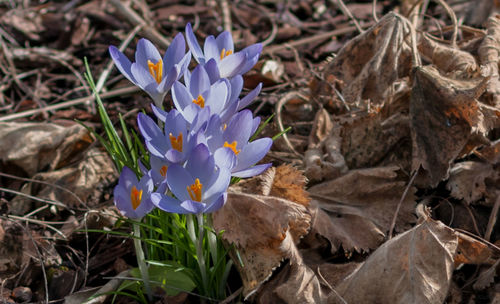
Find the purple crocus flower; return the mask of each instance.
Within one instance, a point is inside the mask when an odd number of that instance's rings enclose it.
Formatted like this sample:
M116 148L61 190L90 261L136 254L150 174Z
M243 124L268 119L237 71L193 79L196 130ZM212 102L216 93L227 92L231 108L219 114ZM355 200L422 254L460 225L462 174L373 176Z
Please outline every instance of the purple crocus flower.
M208 124L206 134L208 147L214 154L214 158L218 166L230 168L232 176L241 177L249 177L257 175L261 173L271 166L271 163L266 164L254 165L264 157L269 150L272 144L272 139L268 138L262 138L249 142L251 135L255 133L257 127L260 121L259 118L253 118L251 111L247 110L243 110L232 117L228 124L223 124L218 116L212 116ZM225 155L229 149L236 157L236 162L232 164L227 162L227 158Z
M173 84L172 91L172 99L177 109L178 109L190 124L194 119L199 110L209 106L211 114L218 114L222 115L228 107L228 103L231 93L230 82L226 79L220 79L211 85L206 69L202 65L198 65L194 70L186 82L186 86L177 81Z
M140 39L137 45L135 56L135 62L133 63L121 52L114 46L109 47L110 54L116 66L124 76L149 94L157 106L161 107L166 94L176 80L182 76L188 65L191 59L191 52L185 53L185 40L183 35L178 33L162 58L154 45L147 39Z
M205 39L203 52L195 36L190 23L188 23L185 29L187 42L192 53L196 61L207 68L212 83L221 78L229 78L246 73L254 66L257 61L262 50L262 44L258 43L250 46L238 52L235 52L233 39L230 33L226 31L219 34L216 38L211 35Z
M153 180L148 175L144 175L139 181L134 173L129 167L123 167L118 184L114 189L114 205L118 208L122 215L134 219L139 219L151 211L154 207L151 201L150 196L154 188Z
M145 139L146 146L152 155L165 160L171 163L180 163L184 162L193 148L199 143L204 141L203 133L199 132L194 133L188 130L188 123L179 112L174 109L166 114L164 132L162 132L158 125L148 116L142 113L138 113L138 124L140 132Z
M155 187L157 187L156 193L157 192L165 193L167 189L166 179L168 168L172 163L165 159L152 155L150 155L150 161L149 161L151 169L149 171L139 160L139 167L143 175L149 175L153 181Z
M193 149L193 150L184 167L178 164L170 165L167 177L167 183L171 192L175 197L158 193L153 193L151 199L154 205L167 212L186 214L190 213L194 214L214 212L222 207L225 203L227 196L227 191L230 181L231 175L228 169L224 167L220 168L215 165L214 157L210 153L206 145L200 144ZM229 164L234 157L230 151L226 151L226 153L221 153L220 157L226 157Z

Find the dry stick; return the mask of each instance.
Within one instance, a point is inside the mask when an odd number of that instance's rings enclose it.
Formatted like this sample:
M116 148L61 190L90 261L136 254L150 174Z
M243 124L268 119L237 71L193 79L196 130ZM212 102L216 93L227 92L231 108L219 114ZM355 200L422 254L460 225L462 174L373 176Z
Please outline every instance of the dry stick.
M500 207L500 194L498 195L493 208L490 214L490 215L486 231L484 237L485 239L489 241L491 236L492 231L496 223L497 219L498 211Z
M310 44L315 42L331 38L333 36L341 35L350 33L356 30L356 27L352 26L347 27L323 33L318 34L310 37L289 42L285 45L278 45L264 49L262 54L271 54L275 52L281 51L291 46L296 47L306 44ZM367 28L375 24L372 22L363 25L364 28Z
M342 0L330 0L330 2L334 4L337 3L343 14L348 16L353 22L357 30L361 33L365 32L364 31L358 22L352 14L348 8L343 2Z
M230 295L225 299L218 304L227 304L231 303L234 299L242 293L243 289L243 287L238 288L235 292Z
M407 185L399 202L398 203L397 207L392 220L389 232L388 239L391 239L392 237L399 211L403 202L406 197L408 192L412 185L419 171L420 167L414 172L414 173Z
M378 22L379 20L377 16L376 8L377 0L373 0L372 5L372 16L375 22Z
M323 281L327 286L336 296L343 304L348 304L346 300L336 291L322 275L318 266L317 268L317 273L318 275Z
M109 0L116 8L119 15L135 26L144 25L144 29L140 32L147 38L155 42L165 49L170 45L170 41L167 39L153 27L134 11L130 7L126 6L119 0Z
M278 31L278 27L275 21L275 19L268 10L267 8L250 1L246 4L254 8L256 8L264 14L269 20L272 26L270 35L264 40L261 43L263 47L264 47L272 43L276 37Z
M223 20L223 24L224 30L230 33L232 33L232 26L231 13L228 1L226 0L219 0L221 8Z
M305 100L307 100L307 98L303 95L298 92L289 92L279 100L275 107L276 115L279 131L281 133L284 140L286 144L293 153L301 158L304 157L299 153L297 152L289 140L287 135L288 134L284 133L284 129L281 114L283 106L290 100L294 97L297 96Z
M26 222L30 222L32 223L41 225L48 228L52 230L58 234L63 237L64 240L67 240L67 238L64 234L63 232L52 226L49 224L65 224L69 222L54 222L44 221L33 219L27 217L23 217L12 215L8 215L9 218L26 221Z
M458 31L458 24L457 20L456 15L449 5L444 1L442 0L435 0L441 5L442 5L450 17L452 21L453 25L453 32L451 40L451 46L455 48L457 47L456 43Z
M78 98L76 99L49 106L43 109L38 109L30 110L0 117L0 122L10 121L16 119L33 115L38 114L41 112L61 109L84 103L89 103L96 98L93 96L88 96L86 97ZM103 99L132 93L142 90L136 86L131 86L129 87L121 88L100 94L100 98Z

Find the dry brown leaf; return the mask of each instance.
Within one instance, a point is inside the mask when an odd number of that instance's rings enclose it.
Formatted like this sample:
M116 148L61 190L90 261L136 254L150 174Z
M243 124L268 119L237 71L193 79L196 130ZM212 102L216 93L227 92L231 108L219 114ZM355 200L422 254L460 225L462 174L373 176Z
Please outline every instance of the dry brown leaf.
M498 258L500 253L493 249L486 243L462 233L458 233L458 246L456 254L454 258L454 262L457 267L462 264L493 265Z
M371 104L380 105L391 95L394 82L409 73L410 65L410 49L404 40L409 34L408 21L400 15L392 12L380 19L378 23L368 30L346 43L329 66L325 70L325 79L329 79L332 74L336 80L347 84L341 91L347 103L359 106L366 100L370 100Z
M435 65L438 69L446 74L450 74L459 78L470 78L478 75L478 67L474 57L467 52L434 41L431 37L424 33L421 37L418 48L422 55Z
M414 81L410 103L411 130L413 145L413 154L412 169L417 170L420 166L424 169L420 171L419 184L432 186L436 186L440 181L448 177L450 164L461 154L470 138L472 133L483 136L494 126L498 123L499 111L476 100L484 91L487 82L474 80L462 81L444 77L432 66L415 68Z
M398 204L401 199L406 188L406 182L398 176L398 166L352 170L345 175L337 179L319 184L310 188L309 192L320 208L330 212L331 219L339 231L344 230L350 234L354 246L349 248L359 248L365 250L372 248L361 244L377 244L380 240L380 235L384 235L390 228L391 222ZM414 196L414 188L411 188L403 202L396 221L396 230L400 231L415 221L413 213L415 207ZM345 249L347 244L343 244ZM376 239L372 238L377 235Z
M33 176L34 174L43 170L53 170L60 167L70 161L74 154L82 150L92 142L87 130L80 125L76 124L70 127L65 127L49 123L0 123L0 160L7 165L15 165L25 172L29 176Z
M489 103L496 106L500 106L500 83L498 65L500 58L499 54L500 52L500 15L496 15L489 18L486 25L487 29L487 33L478 49L479 60L481 64L481 74L485 77L490 77L486 91L486 97Z
M244 266L236 263L243 282L243 294L247 297L259 289L263 282L271 276L273 270L280 265L281 261L291 257L293 248L300 238L308 232L311 218L304 206L285 199L274 197L230 192L225 206L213 214L213 223L216 231L224 231L222 238L226 241L235 245Z
M450 170L450 176L446 185L447 189L451 191L452 196L458 199L463 199L469 204L477 201L487 194L487 187L485 181L487 178L493 179L497 178L498 172L494 170L491 164L472 161L465 161L467 162L456 163Z
M446 297L454 268L453 260L458 244L457 236L453 230L438 221L427 219L420 224L388 241L371 254L364 264L335 288L340 295L349 303L363 304L368 303L433 303L437 304L443 303Z
M500 263L500 260L496 260L498 261L493 265L485 269L483 269L477 278L476 282L472 285L475 290L481 290L485 289L494 283L495 278L497 274L497 270L496 270Z

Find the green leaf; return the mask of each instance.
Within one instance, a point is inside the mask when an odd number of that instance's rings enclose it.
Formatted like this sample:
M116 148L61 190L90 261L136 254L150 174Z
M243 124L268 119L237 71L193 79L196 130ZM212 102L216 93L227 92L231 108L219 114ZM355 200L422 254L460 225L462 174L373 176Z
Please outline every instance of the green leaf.
M148 269L151 285L163 288L168 295L176 295L181 292L191 292L196 286L192 279L185 272L184 268L173 261L150 261L150 265ZM137 278L141 278L139 268L135 268L131 270L131 275Z

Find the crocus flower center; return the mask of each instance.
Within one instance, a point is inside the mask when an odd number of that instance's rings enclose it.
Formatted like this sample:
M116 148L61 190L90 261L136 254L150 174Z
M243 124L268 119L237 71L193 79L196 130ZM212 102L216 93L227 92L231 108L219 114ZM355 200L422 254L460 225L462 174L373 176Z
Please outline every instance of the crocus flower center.
M134 210L136 210L139 205L140 205L142 197L143 191L144 190L139 190L134 186L133 186L130 193L131 203Z
M177 137L173 136L171 132L169 135L169 136L172 148L180 152L182 152L183 146L183 136L181 131Z
M220 58L221 60L226 57L232 54L234 52L231 50L227 50L227 52L225 48L224 47L221 51Z
M193 201L201 202L202 193L202 189L203 185L202 184L198 178L196 178L195 181L195 183L191 185L186 187L190 197Z
M237 155L242 151L236 149L237 143L236 141L233 141L230 145L226 140L223 145L223 147L226 147L231 149L235 154L236 155Z
M204 108L205 104L205 100L201 94L199 94L197 98L198 99L193 99L192 102L199 106L201 107L199 108Z
M163 165L160 169L159 171L162 176L165 177L166 177L168 167L165 165Z
M150 73L158 84L162 81L163 67L163 63L162 59L158 59L160 60L155 64L149 60L148 61L148 65L149 71Z

